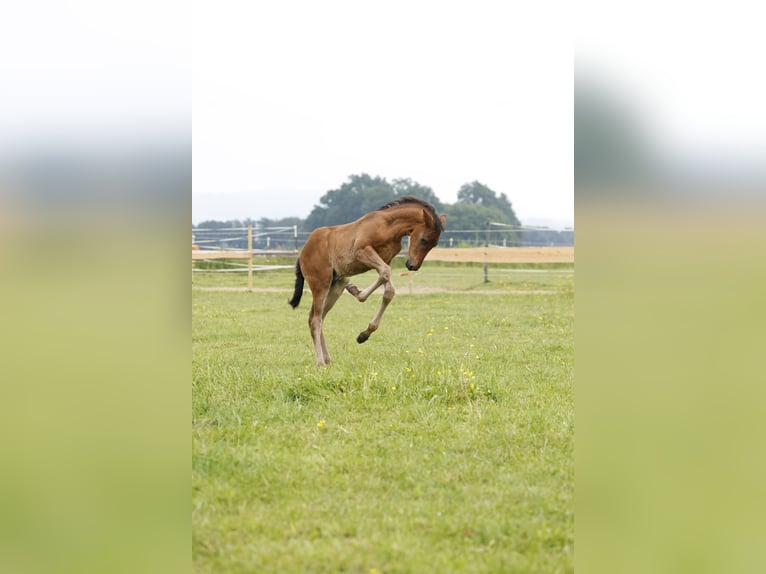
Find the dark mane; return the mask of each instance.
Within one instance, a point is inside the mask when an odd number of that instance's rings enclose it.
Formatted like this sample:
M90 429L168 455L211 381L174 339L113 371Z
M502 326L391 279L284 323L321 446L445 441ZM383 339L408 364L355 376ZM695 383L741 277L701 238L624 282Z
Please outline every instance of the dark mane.
M377 210L379 211L405 204L415 203L430 211L435 221L436 226L440 233L444 231L441 221L433 205L422 199L412 196L403 196L382 206Z

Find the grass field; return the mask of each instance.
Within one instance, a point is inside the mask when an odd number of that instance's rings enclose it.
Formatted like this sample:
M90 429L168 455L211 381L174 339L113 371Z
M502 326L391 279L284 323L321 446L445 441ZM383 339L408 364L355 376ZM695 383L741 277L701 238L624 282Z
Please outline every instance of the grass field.
M378 330L364 346L354 340L373 316L380 296L375 294L365 305L344 294L324 323L333 365L317 369L306 323L311 296L307 290L297 311L286 305L294 279L289 269L256 273L256 293L193 289L193 464L192 487L193 563L195 572L571 572L573 568L573 468L573 265L491 266L489 283L484 283L481 265L427 263L413 280L416 294L408 295L408 278L394 274L398 292ZM245 285L243 274L194 274L195 287ZM369 274L358 279L360 288L373 280Z

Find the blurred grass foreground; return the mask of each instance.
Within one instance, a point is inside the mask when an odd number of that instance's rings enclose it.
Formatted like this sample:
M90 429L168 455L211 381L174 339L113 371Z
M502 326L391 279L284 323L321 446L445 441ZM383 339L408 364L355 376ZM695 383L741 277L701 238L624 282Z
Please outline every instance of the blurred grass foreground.
M625 102L613 100L598 84L575 85L575 174L578 269L576 284L577 336L576 569L591 572L762 572L766 566L762 553L765 465L762 453L764 391L762 361L766 238L765 215L766 161L715 153L682 159L668 152L667 142L651 137L651 122L631 114Z
M189 316L188 277L188 235L191 150L188 144L79 150L72 147L42 148L5 156L0 161L0 303L3 322L0 361L3 440L0 449L4 470L0 475L0 572L136 572L184 570L188 546L188 434Z

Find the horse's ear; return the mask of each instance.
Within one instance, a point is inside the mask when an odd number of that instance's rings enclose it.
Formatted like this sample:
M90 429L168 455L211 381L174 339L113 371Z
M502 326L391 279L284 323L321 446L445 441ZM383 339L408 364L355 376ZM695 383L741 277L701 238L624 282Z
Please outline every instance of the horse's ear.
M447 215L445 214L440 214L439 217L442 227L445 227L446 223Z
M429 210L425 209L422 210L425 225L429 228L433 227L435 223L435 221Z

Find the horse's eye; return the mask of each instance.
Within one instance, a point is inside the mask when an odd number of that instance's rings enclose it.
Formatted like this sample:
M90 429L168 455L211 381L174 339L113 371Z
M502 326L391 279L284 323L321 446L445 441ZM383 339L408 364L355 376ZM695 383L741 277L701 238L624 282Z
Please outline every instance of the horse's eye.
M425 238L421 238L420 240L420 244L423 245L427 245L428 243L428 242Z

